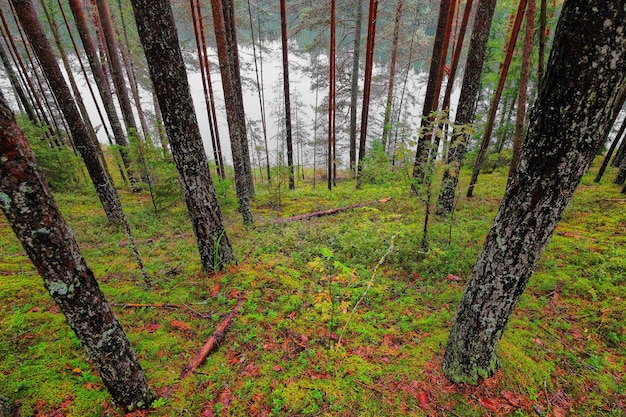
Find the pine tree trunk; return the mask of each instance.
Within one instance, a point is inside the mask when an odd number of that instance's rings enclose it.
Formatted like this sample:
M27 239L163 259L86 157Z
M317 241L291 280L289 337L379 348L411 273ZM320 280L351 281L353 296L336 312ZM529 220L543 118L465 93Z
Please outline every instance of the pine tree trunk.
M336 139L336 131L335 127L336 117L336 69L336 0L330 0L330 42L329 65L329 84L328 107L328 130L327 153L327 184L328 190L332 190L333 184L333 168L335 156L333 150L335 149L334 142Z
M209 69L206 48L202 18L202 13L200 1L190 0L190 6L193 24L200 70L208 121L212 144L214 158L217 168L217 172L220 177L224 179L223 168L220 162L221 160L218 154L218 150L217 141L219 137L217 126L214 123L212 112L211 102L212 96L209 95L209 89L207 84L210 77L206 76Z
M514 50L524 14L526 9L527 0L520 0L516 16L507 48L505 59L500 69L499 80L490 105L489 113L482 142L474 165L469 187L467 193L467 198L472 197L474 188L476 183L482 166L486 158L487 151L493 130L495 118L512 58Z
M15 8L21 24L25 28L29 40L41 64L43 71L60 106L68 125L76 146L84 161L101 203L110 222L123 221L123 216L119 198L99 160L97 149L91 139L56 60L55 56L38 20L35 8L30 0L10 0Z
M10 62L8 54L7 55L4 45L0 44L0 60L4 66L8 78L15 92L29 119L33 124L37 124L39 121L34 109L24 91Z
M286 4L286 0L280 0L281 28L282 54L283 78L283 89L285 109L286 134L287 156L289 175L289 190L295 190L294 168L292 129L291 106L289 78L289 71L288 50Z
M528 0L525 19L526 19L524 44L523 48L521 70L519 81L519 88L515 129L513 140L513 155L510 163L509 178L512 176L513 170L517 167L523 141L524 125L526 117L526 108L528 96L528 84L530 75L531 57L533 45L536 8L536 0Z
M399 32L401 20L403 4L403 0L398 0L394 24L392 44L391 59L389 69L389 74L388 91L383 124L382 146L383 150L387 151L387 145L389 134L392 128L390 124L395 76L398 44L399 36Z
M353 50L353 57L351 77L350 121L350 132L349 153L350 169L355 172L355 166L357 153L356 148L357 126L357 114L359 70L360 62L361 36L361 31L363 12L363 0L355 0L356 11L355 22Z
M65 316L68 323L80 340L97 369L115 404L126 411L149 407L155 396L124 332L81 254L72 232L65 222L55 203L48 187L7 104L0 94L0 160L0 205L10 224L43 279L46 288ZM20 2L15 0L16 8L22 9Z
M378 4L378 0L370 0L368 20L368 26L365 70L363 94L363 103L362 107L358 157L357 166L357 174L356 187L358 190L361 186L361 172L363 168L363 161L365 156L370 100L373 69L373 62L375 43Z
M211 0L214 25L215 36L225 101L227 121L229 126L231 149L235 174L235 183L239 206L239 211L242 215L244 224L253 224L253 217L250 208L250 196L248 182L248 177L246 174L245 157L242 145L239 111L237 109L238 104L235 94L233 77L230 64L227 37L223 9L221 0Z
M414 191L416 185L420 185L425 183L426 169L431 146L431 138L434 126L434 120L431 114L437 110L440 92L443 76L443 69L445 62L444 39L447 35L446 30L451 1L449 0L441 0L440 4L436 35L435 35L427 85L422 113L421 130L415 158L413 176L415 183L411 185Z
M223 223L196 117L172 11L168 0L132 0L138 32L148 64L151 79L155 89L164 120L174 161L182 184L186 202L198 245L203 268L207 271L218 270L235 260Z
M536 105L531 114L528 133L523 147L519 165L510 182L491 230L488 235L456 314L447 345L443 366L445 375L454 382L475 384L482 378L491 377L498 365L495 349L513 310L583 175L587 171L613 123L626 96L626 13L623 0L615 0L595 3L579 0L569 0L564 3L545 77Z
M138 131L134 116L126 82L124 76L124 72L120 58L120 53L117 45L108 7L106 0L96 0L100 25L102 29L104 39L106 43L107 60L110 66L112 80L115 87L122 114L127 130L129 137L138 137Z
M479 0L477 12L473 27L461 92L454 125L461 126L467 126L473 122L488 39L497 0ZM436 213L440 215L452 212L454 201L462 160L465 154L470 136L466 129L458 129L453 135L449 149L447 163L443 176L440 193L437 204Z
M236 106L237 116L237 127L239 130L239 138L241 142L241 146L249 197L252 198L255 194L254 184L250 160L251 160L247 137L246 118L243 103L242 83L241 80L235 17L235 6L233 0L221 0L223 7L227 45L227 53Z
M620 140L624 141L624 133L626 130L626 117L625 117L621 124L621 126L614 139L604 159L600 169L594 181L599 183L601 179L615 150Z
M543 81L545 69L545 56L547 40L547 0L540 0L540 7L539 30L539 45L538 72L537 76L538 80L538 84L539 88L540 88Z
M271 175L269 157L269 153L267 135L267 127L265 115L265 106L262 82L262 70L259 74L259 66L257 62L257 55L255 37L250 0L247 0L252 45L253 49L253 56L255 68L256 84L258 94L263 134L265 153L265 160L268 184L271 180ZM260 23L260 19L258 23L259 28L258 32L259 39L261 38Z

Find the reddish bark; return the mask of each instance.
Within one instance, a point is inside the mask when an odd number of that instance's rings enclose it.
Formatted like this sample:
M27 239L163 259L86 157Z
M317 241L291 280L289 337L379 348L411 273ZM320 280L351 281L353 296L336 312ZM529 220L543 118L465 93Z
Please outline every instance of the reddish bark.
M505 59L501 66L499 80L491 102L490 109L485 129L485 134L478 153L467 193L468 198L472 196L474 188L482 166L485 160L488 147L493 130L497 110L513 55L519 32L526 8L527 0L520 0L520 1L509 41L507 47Z
M362 108L359 147L357 171L357 177L356 186L358 190L361 185L361 172L363 168L363 160L365 156L367 131L368 123L370 99L373 70L373 60L375 44L376 27L378 4L378 0L370 0L368 20L368 30L366 48L366 57Z

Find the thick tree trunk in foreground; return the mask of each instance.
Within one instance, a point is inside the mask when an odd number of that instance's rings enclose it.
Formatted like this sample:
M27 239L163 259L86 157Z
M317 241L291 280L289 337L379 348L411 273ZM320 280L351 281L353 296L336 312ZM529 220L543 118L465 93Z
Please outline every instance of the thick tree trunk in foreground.
M121 326L115 317L113 311L100 290L91 270L87 266L70 229L65 222L55 203L48 187L4 98L0 95L0 195L0 205L10 224L44 281L45 286L66 317L67 321L85 348L103 380L116 405L126 410L148 407L156 397L150 388L140 365Z
M235 260L231 247L224 228L221 213L216 196L193 105L183 59L179 45L177 33L170 5L168 0L132 0L139 36L143 46L153 84L157 95L169 141L173 158L182 184L186 202L198 244L203 268L208 271L218 270Z
M455 121L456 126L467 126L473 121L480 82L490 30L497 0L480 0L478 6L477 13L474 23L463 80ZM440 215L452 212L454 201L462 160L465 154L470 136L469 129L460 129L455 131L450 144L446 167L443 176L440 193L437 204L436 213Z
M85 125L78 110L62 73L57 63L56 58L39 22L35 8L30 0L12 0L19 19L40 62L43 72L48 80L53 93L67 122L75 144L83 159L109 221L123 221L123 215L118 195L109 180L107 175L99 161L96 146L91 140Z
M516 303L523 292L536 265L583 175L588 168L614 122L626 95L626 11L623 0L615 0L591 3L580 0L565 0L547 70L537 102L531 114L529 128L518 167L511 180L492 228L488 235L456 314L447 345L443 366L446 377L457 383L474 383L493 374L498 365L495 349Z

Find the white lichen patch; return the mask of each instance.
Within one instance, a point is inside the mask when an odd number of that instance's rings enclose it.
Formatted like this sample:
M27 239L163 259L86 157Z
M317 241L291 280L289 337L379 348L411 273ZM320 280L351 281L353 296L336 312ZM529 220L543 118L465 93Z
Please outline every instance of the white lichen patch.
M1 206L3 210L8 210L10 206L12 201L10 197L6 194L2 192L0 192L0 208Z

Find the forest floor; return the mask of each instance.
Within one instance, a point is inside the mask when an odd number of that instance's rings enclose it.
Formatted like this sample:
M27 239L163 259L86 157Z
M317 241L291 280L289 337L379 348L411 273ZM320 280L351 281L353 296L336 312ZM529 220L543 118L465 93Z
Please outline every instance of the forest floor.
M593 182L597 163L582 183L539 264L499 344L501 368L494 377L476 386L454 386L442 376L441 361L451 321L481 246L495 216L507 178L504 168L481 176L473 199L460 198L453 217L431 217L428 252L421 252L424 215L423 202L410 193L406 173L388 177L383 184L365 183L362 190L354 191L354 181L343 181L330 193L323 182L313 189L309 180L299 183L297 191L285 192L259 184L254 205L255 227L244 227L234 205L232 191L222 203L229 237L239 261L219 274L203 274L189 221L182 203L174 204L155 217L149 197L122 191L122 199L154 287L145 289L121 228L109 226L92 191L54 194L103 290L123 326L157 394L169 397L157 399L151 410L128 414L132 416L421 416L622 416L626 414L626 201L612 181L615 171L608 171L600 185ZM0 394L21 405L22 416L118 416L99 377L6 222L0 216ZM245 300L223 343L196 372L180 380L181 371L240 299ZM388 197L390 201L309 220L280 223L276 219ZM461 184L466 187L468 172L462 171Z

